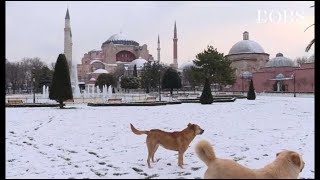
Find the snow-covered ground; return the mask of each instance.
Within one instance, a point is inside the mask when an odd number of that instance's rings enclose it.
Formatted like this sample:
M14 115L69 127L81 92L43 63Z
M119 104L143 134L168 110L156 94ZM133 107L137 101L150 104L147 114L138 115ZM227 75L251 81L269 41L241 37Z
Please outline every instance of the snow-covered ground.
M299 178L314 178L314 164L315 160L314 153L314 98L292 97L274 97L258 96L254 102L244 99L239 99L234 102L224 103L215 103L211 105L189 104L143 107L90 107L83 104L70 105L76 109L42 108L6 108L6 178L13 178L153 178L202 178L207 166L196 157L194 149L196 143L201 139L205 139L211 142L214 147L218 157L223 158L233 159L244 165L253 168L260 168L274 160L277 152L283 149L290 149L302 153L305 163L305 167ZM157 128L168 131L179 131L186 127L189 122L198 124L205 130L203 134L196 137L191 143L184 157L185 164L184 169L178 168L177 152L167 150L160 147L154 156L158 162L151 163L152 169L148 168L146 163L147 151L145 140L147 135L136 135L131 132L129 123L133 124L137 129L146 130Z

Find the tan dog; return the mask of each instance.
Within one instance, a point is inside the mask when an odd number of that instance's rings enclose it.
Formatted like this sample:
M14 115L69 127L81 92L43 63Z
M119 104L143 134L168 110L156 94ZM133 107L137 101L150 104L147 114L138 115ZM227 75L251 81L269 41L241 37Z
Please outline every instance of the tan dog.
M241 165L236 162L232 160L226 159L221 159L217 158L214 151L212 146L206 141L202 139L196 146L196 152L199 158L204 161L208 168L204 175L205 180L206 179L244 179L242 178L249 179L296 179L304 167L304 162L302 158L297 152L285 150L277 153L276 158L273 162L260 169L250 169Z
M151 168L150 163L150 158L152 158L152 162L156 162L154 160L154 155L159 146L160 145L165 148L171 150L178 151L178 164L182 169L183 161L183 155L184 153L187 149L189 145L196 135L201 134L205 131L199 127L197 124L193 124L189 123L187 127L181 131L170 132L166 132L158 129L153 129L149 131L140 131L135 128L132 124L130 124L132 132L138 135L145 134L147 134L146 143L147 143L148 153L147 164L148 162L148 167Z

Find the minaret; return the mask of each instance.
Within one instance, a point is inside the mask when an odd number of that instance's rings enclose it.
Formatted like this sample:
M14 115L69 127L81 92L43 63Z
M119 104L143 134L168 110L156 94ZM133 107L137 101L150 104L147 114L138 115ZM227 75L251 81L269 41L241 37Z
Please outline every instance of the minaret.
M176 21L174 27L174 31L173 46L173 62L172 67L176 69L178 68L177 55L177 40L178 42L177 34Z
M71 74L72 66L72 36L70 22L70 18L68 8L66 14L65 18L65 22L64 35L64 53L67 59L69 67L70 72Z
M159 63L160 61L160 45L159 34L158 36L158 42L157 55L157 59Z

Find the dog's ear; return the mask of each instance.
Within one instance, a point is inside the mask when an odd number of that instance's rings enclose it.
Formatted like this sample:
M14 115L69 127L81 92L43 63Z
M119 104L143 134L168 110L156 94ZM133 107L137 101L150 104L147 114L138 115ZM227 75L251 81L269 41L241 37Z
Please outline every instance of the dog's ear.
M295 165L300 167L301 163L300 157L298 153L293 152L293 153L290 154L290 157L292 161Z
M190 122L188 125L188 127L192 125Z

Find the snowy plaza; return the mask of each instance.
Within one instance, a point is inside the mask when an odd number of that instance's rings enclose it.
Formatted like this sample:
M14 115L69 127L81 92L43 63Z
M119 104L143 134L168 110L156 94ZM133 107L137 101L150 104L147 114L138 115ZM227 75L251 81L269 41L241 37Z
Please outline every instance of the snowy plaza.
M228 103L214 103L210 105L202 105L198 103L185 103L177 105L171 105L148 107L91 107L86 104L70 104L66 107L76 107L71 109L61 109L57 107L25 108L6 108L6 178L99 178L103 179L110 178L115 179L122 178L185 178L189 179L202 178L207 167L195 154L194 147L199 140L206 139L212 144L219 158L232 159L243 165L252 168L261 168L275 159L276 153L284 149L294 150L302 154L306 166L300 174L298 178L314 178L315 149L314 128L314 96L308 97L281 97L257 96L257 100L238 99L234 102ZM165 131L179 131L185 128L189 122L197 124L205 130L203 134L195 137L185 154L184 159L185 165L183 170L178 166L177 153L160 147L155 156L156 162L150 164L153 168L149 169L146 162L147 158L146 135L136 135L132 133L129 124L131 123L139 130L161 129Z

